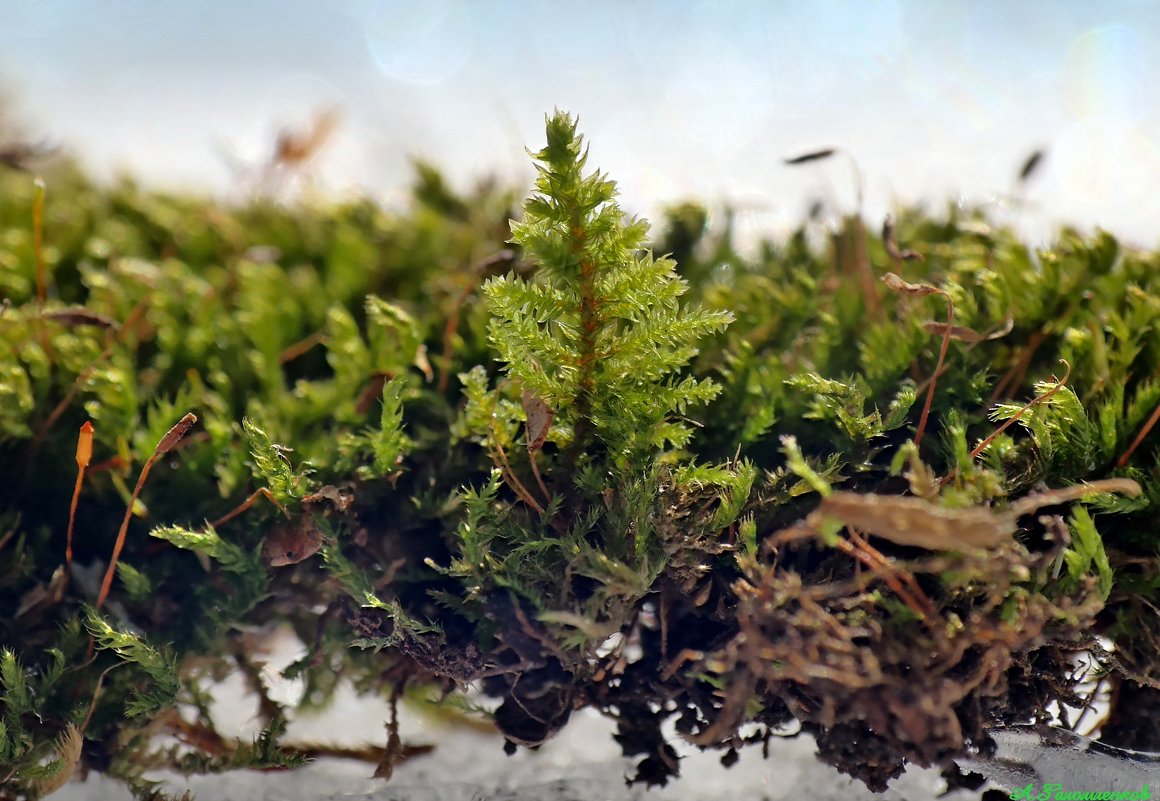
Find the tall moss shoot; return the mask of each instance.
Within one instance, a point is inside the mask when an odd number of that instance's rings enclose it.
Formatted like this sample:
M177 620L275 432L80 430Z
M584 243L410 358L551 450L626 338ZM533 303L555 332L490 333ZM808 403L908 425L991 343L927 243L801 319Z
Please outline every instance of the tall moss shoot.
M512 225L513 239L538 266L532 280L502 276L483 287L493 316L487 332L509 375L555 410L573 462L591 463L595 443L622 470L651 449L668 445L687 445L691 428L673 417L692 405L701 405L718 395L713 381L675 374L696 354L699 338L724 328L733 318L727 311L694 310L679 304L688 287L676 274L674 262L645 250L648 224L638 219L627 219L616 202L616 184L600 173L584 174L588 153L573 119L560 111L547 120L547 145L537 153L537 192L524 205L524 218Z
M477 555L457 568L475 587L503 585L513 588L553 620L566 620L581 631L598 631L631 612L680 542L664 539L662 522L671 512L659 502L665 486L700 481L730 510L715 521L718 532L734 521L753 481L749 469L699 469L682 449L689 444L693 430L684 415L714 399L720 390L711 379L682 374L705 336L724 330L733 317L728 311L693 308L680 302L688 288L668 258L657 258L647 248L648 223L627 217L616 202L616 184L599 172L586 173L588 152L574 119L559 110L546 120L546 146L534 154L538 173L535 193L525 202L522 219L512 222L513 239L535 270L527 277L501 274L482 286L490 317L486 334L507 375L490 391L481 367L463 376L467 405L460 425L488 448L498 473L525 507L502 520L491 514L461 531L461 551ZM595 594L580 592L560 575L596 578L601 586ZM481 560L480 527L495 527L486 560ZM580 636L587 649L600 645L599 638ZM540 564L534 568L523 557L534 552ZM535 513L533 525L522 522L529 509ZM522 425L523 448L514 447Z

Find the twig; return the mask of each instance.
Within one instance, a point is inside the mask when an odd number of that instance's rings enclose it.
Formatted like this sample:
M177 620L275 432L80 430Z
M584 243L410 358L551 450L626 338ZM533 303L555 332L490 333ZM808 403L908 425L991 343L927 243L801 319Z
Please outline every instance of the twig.
M950 296L944 292L944 296L947 300L948 308L947 328L943 336L934 375L931 380L920 417L915 440L916 447L920 444L925 430L937 383L937 376L943 364L949 345L955 312L953 301Z
M904 295L921 297L932 294L940 294L946 299L948 307L948 316L935 369L932 375L916 432L915 443L916 447L920 445L925 431L937 383L937 378L940 374L950 342L955 312L953 300L945 290L926 284L914 284L907 282L892 272L882 275L882 281L893 291Z
M839 537L833 543L836 548L852 558L857 560L882 579L917 616L925 622L929 622L930 616L933 612L933 606L924 593L922 597L926 602L926 608L904 588L892 571L889 561L881 554L871 548L867 545L865 550Z
M1087 714L1094 708L1094 704L1106 681L1105 677L1100 677L1097 681L1095 686L1089 695L1084 705L1080 710L1078 715L1071 727L1072 731L1078 733L1080 725ZM1084 736L1090 736L1091 732L1087 732Z
M967 354L986 341L1002 338L1011 332L1014 322L1012 317L1008 317L1003 324L980 335L978 339L963 340L962 354ZM950 370L950 366L945 364L941 368L922 382L916 385L916 392L922 392L929 386L930 382L938 379ZM925 327L931 332L933 327L945 332L949 326L938 323L927 323ZM954 328L952 332L952 339L955 339L954 332L963 329Z
M1116 462L1116 467L1124 467L1128 461L1145 438L1160 419L1160 405L1158 405L1126 451L1122 454Z
M491 439L494 446L493 456L497 456L499 460L499 466L505 481L522 500L539 514L543 514L544 510L514 473L508 460L505 452L496 435L493 419L489 423L492 435Z
M548 490L539 470L537 460L537 452L532 450L529 454L529 459L532 471L540 490L543 494L546 503L550 503L552 496Z
M1036 397L1022 407L1016 414L1006 421L973 449L968 456L969 460L974 458L980 453L999 435L1018 420L1023 414L1034 406L1048 399L1060 390L1066 383L1070 376L1071 366L1066 360L1060 359L1066 368L1065 375L1048 391ZM957 474L957 465L939 483L940 488L950 482Z
M468 284L455 299L442 334L442 350L439 359L439 373L437 385L437 393L444 394L448 387L453 356L452 352L454 339L460 321L463 308L469 298L478 288L483 277L496 266L506 263L515 264L515 254L513 250L505 248L484 258L471 266L469 273L470 279Z
M686 663L699 661L705 658L706 654L702 651L689 648L685 648L676 655L663 670L660 677L662 681L668 681L676 672L681 667Z
M467 300L477 288L477 282L473 281L457 296L443 331L442 340L442 349L437 387L437 391L440 395L446 392L449 382L454 336L457 331L462 309Z
M1033 493L1015 501L1009 506L1007 512L1017 518L1035 511L1046 506L1052 506L1077 500L1098 493L1120 493L1134 498L1139 496L1143 489L1136 481L1126 478L1109 478Z
M890 570L897 574L913 593L912 600L917 602L923 611L921 615L925 621L937 614L933 603L921 588L913 574L907 570L898 568L884 555L870 545L856 528L847 526L850 539L855 547L860 549L862 553L885 570ZM889 584L889 574L881 576ZM905 602L907 597L895 590Z
M852 234L855 265L857 270L867 311L876 318L881 319L884 315L882 301L879 295L872 265L869 257L866 231L860 213L855 222ZM861 207L861 188L859 180L858 196L859 212Z
M290 345L281 352L278 358L279 364L285 364L296 359L310 350L314 347L327 341L328 338L324 330L319 330L311 334L299 341Z
M86 716L79 729L82 733L85 732L95 710L96 704L102 689L103 682L108 673L129 663L127 662L118 662L108 667L99 675L89 707Z
M1042 330L1036 330L1030 336L1028 342L1017 361L1008 370L993 389L988 401L988 405L996 403L1009 390L1018 387L1026 374L1035 353L1042 343L1046 340L1047 336Z
M252 506L258 497L264 497L282 512L285 517L290 518L290 515L286 508L278 501L269 489L265 487L261 487L254 492L250 496L231 511L209 524L213 529L232 519L245 511Z

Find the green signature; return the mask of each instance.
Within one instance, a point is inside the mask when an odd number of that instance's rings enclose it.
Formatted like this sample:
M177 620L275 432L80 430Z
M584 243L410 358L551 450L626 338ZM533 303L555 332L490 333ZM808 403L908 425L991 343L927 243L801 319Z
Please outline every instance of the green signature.
M1079 791L1065 790L1062 784L1049 784L1043 785L1037 794L1035 784L1029 784L1024 788L1017 788L1008 797L1012 799L1026 799L1030 801L1141 801L1152 798L1148 785L1144 785L1141 790L1125 791L1110 791L1088 790Z

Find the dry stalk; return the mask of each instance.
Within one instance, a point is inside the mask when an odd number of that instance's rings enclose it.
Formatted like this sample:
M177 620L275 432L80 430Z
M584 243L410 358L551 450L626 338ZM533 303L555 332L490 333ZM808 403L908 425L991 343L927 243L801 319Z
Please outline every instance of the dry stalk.
M197 421L197 417L192 413L188 413L163 436L142 469L128 504L98 596L94 607L99 610L107 597L110 590L116 566L123 548L134 506L152 467L156 460L173 449Z

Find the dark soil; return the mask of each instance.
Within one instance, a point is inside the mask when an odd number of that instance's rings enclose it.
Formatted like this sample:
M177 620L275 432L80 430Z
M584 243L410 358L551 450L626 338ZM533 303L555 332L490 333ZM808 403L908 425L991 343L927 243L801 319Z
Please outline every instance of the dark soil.
M622 645L598 659L583 660L553 641L548 629L511 595L497 593L488 602L488 615L497 628L490 647L431 636L425 644L403 638L399 647L413 663L414 676L436 676L450 687L481 680L484 690L501 701L494 720L511 749L537 746L563 729L574 709L594 706L618 722L617 740L625 755L639 757L635 781L658 786L680 773L676 753L661 728L672 717L680 736L700 747L721 749L726 765L736 758L736 747L764 740L795 721L818 741L819 759L881 791L910 764L943 767L952 786L972 786L951 761L968 750L987 752L987 726L1047 719L1052 701L1082 704L1072 691L1075 653L1101 605L1092 585L1075 596L1056 599L1011 590L1052 556L1048 537L1035 553L1014 540L990 551L932 556L915 548L893 550L914 557L890 562L889 577L924 598L921 624L900 625L918 615L884 590L887 569L871 572L855 560L784 531L767 539L759 559L733 584L711 578L691 582L670 576L623 633ZM1155 693L1121 687L1140 696L1140 704L1124 704L1110 725L1128 748L1150 747L1158 733ZM383 611L351 608L347 619L361 636L389 637L392 625Z
M1119 680L1115 690L1117 697L1111 713L1101 730L1101 741L1118 747L1140 751L1160 751L1160 689L1142 685L1127 679Z

